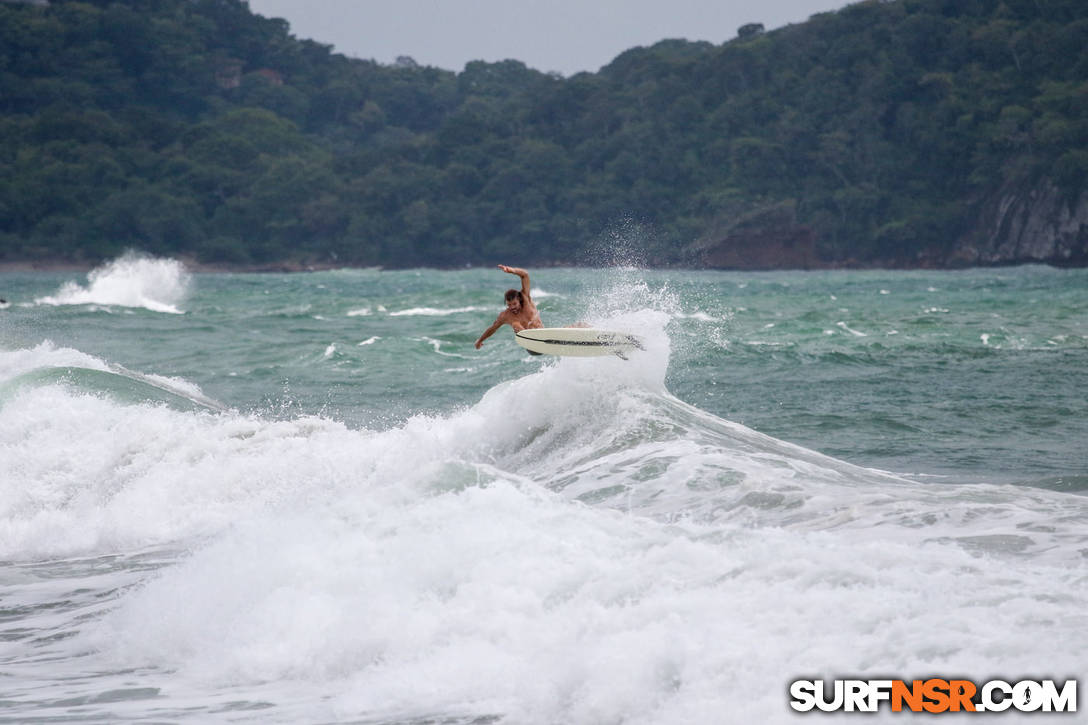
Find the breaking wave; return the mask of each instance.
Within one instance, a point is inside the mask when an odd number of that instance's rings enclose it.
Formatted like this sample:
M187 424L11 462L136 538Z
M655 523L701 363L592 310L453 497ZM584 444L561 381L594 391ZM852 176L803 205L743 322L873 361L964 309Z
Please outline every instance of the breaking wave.
M74 281L66 282L55 294L35 299L36 304L51 305L95 305L107 307L115 306L131 308L141 308L156 312L182 314L181 306L188 296L191 284L191 276L183 264L177 260L153 258L131 252L88 273L86 287Z

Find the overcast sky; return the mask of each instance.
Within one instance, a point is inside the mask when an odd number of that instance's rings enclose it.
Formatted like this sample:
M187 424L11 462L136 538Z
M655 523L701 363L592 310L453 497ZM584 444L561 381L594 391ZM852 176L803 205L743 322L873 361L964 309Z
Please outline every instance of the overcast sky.
M625 50L669 38L710 41L718 44L735 37L738 26L753 22L763 23L768 30L803 21L815 13L837 9L847 4L845 0L588 0L249 0L250 8L261 16L286 18L295 36L333 45L338 53L388 64L401 55L412 56L418 63L459 71L471 60L497 61L514 58L540 71L557 71L566 76L582 71L594 72Z

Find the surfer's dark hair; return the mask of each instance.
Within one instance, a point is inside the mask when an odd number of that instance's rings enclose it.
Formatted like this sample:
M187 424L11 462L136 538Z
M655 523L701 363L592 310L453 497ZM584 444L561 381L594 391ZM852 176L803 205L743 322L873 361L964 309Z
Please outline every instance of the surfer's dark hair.
M518 290L512 289L508 289L505 294L505 301L509 302L511 300L517 297L522 305L524 305L524 297L522 292Z

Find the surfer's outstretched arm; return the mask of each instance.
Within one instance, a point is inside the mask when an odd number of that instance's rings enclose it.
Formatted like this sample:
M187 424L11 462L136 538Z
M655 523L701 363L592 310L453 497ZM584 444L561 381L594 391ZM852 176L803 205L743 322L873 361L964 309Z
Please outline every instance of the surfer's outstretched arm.
M514 274L520 277L522 284L522 292L525 297L531 299L530 290L530 284L529 275L527 271L521 268L511 267L499 264L498 268L507 273Z
M493 324L479 337L475 344L475 349L480 349L484 341L497 331L505 322L504 317L501 313Z

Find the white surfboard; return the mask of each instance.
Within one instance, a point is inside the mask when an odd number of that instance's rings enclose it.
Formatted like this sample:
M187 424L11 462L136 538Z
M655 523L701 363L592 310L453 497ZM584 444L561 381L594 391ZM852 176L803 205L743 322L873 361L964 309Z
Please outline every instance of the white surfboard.
M644 349L642 342L637 336L624 333L593 328L563 327L561 328L547 328L527 329L516 333L516 342L531 353L583 357L614 355L624 358L631 351Z

